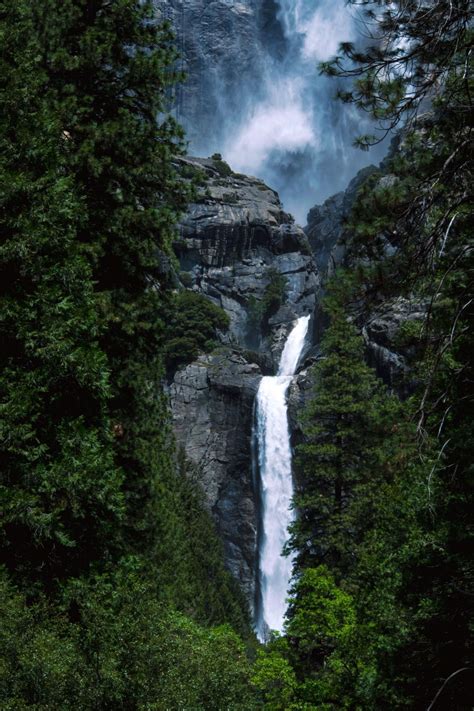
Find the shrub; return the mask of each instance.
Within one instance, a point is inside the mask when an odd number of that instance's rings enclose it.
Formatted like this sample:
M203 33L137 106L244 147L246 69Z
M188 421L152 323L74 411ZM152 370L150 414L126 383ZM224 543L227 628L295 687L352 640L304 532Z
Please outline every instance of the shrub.
M183 291L173 296L166 330L165 361L168 372L173 372L181 365L192 362L200 353L212 350L217 344L217 331L229 329L229 318L224 310L200 294L192 291Z
M217 153L211 156L215 169L221 177L230 177L234 173L230 167L222 158L221 154Z
M268 321L286 301L287 280L281 273L271 267L267 272L268 283L263 294L263 298L259 300L252 296L249 300L248 309L248 326L249 334L254 333L256 329L265 332L268 328Z

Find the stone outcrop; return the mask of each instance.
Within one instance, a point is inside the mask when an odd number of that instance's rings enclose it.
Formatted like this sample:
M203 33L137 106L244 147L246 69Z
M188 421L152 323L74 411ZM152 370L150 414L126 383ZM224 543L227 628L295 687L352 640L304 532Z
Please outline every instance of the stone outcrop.
M345 252L342 240L344 233L344 223L348 217L356 199L359 190L364 182L379 169L372 165L360 170L348 186L346 190L335 195L326 200L322 205L316 205L309 211L305 231L308 237L314 257L321 274L330 276L338 266L342 264Z
M226 342L230 344L266 352L272 356L276 365L288 327L296 317L309 313L314 309L319 281L316 267L304 232L283 209L277 194L258 179L233 173L221 160L189 158L183 160L188 169L199 171L203 183L199 190L198 200L190 206L180 225L180 234L175 246L182 272L186 272L186 285L204 294L224 309L230 317L230 327ZM256 307L263 299L267 287L276 272L286 279L286 296L283 308L270 320L266 333L262 334L251 318Z
M185 127L187 136L196 151L207 150L214 144L216 151L222 147L231 116L237 123L248 108L239 89L245 83L247 101L259 91L265 59L265 50L261 41L261 6L268 3L263 0L154 0L158 16L169 21L177 35L177 47L180 54L178 68L185 72L185 81L176 88L175 108L178 119Z
M319 309L320 274L327 278L346 259L344 242L351 237L345 231L345 223L362 183L378 169L371 167L360 172L345 191L310 210L306 235L283 209L277 193L256 178L234 173L219 155L207 159L188 157L179 159L179 171L198 186L195 199L182 219L174 248L179 261L178 288L194 289L224 309L229 316L230 329L222 335L220 348L177 371L170 386L170 400L176 438L189 463L191 474L201 483L207 504L223 541L227 566L240 583L251 605L254 599L257 540L258 498L252 468L252 441L253 403L262 375L275 372L286 337L295 319L303 314L314 313L307 348L302 360L303 365L289 389L289 421L294 447L303 440L301 414L312 393L312 377L309 369L319 356L319 340L325 323ZM417 323L424 317L424 305L400 298L380 305L358 321L367 346L367 358L387 384L404 398L413 388L410 372L411 349L408 322ZM277 274L283 276L286 284L284 303L262 324L261 309L268 287ZM390 178L380 170L379 183Z
M419 330L426 316L427 304L419 301L400 297L390 301L384 302L367 318L362 328L362 332L367 348L367 357L368 361L390 388L394 390L403 398L408 396L413 390L416 383L410 366L416 358L416 349L414 345L414 341L410 336L410 327Z
M410 364L415 355L412 346L403 333L407 323L421 323L426 313L426 305L416 300L399 298L383 302L371 307L369 314L365 305L361 304L361 313L357 320L366 344L367 359L387 385L403 398L412 392L415 384L411 373ZM359 191L365 181L374 175L373 190L385 191L397 183L398 178L389 172L389 159L385 159L378 168L370 166L361 170L350 183L346 191L329 198L323 205L318 205L311 209L308 215L308 223L305 229L323 281L332 276L338 266L354 267L346 252L346 245L350 244L351 234L345 224L357 197ZM381 234L378 239L386 256L392 256L397 250L397 235ZM326 324L324 314L317 309L315 343L319 341ZM400 141L398 137L393 140L390 155L400 150Z

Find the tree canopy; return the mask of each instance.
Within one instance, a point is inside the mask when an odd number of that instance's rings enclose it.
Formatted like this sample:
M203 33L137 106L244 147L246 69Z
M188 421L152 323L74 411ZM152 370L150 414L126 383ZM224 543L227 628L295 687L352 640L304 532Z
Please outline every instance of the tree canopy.
M173 158L183 150L183 133L168 112L170 93L178 77L174 69L175 53L170 27L156 23L152 2L132 0L41 1L0 2L0 192L1 196L0 309L1 566L0 705L6 709L214 707L222 702L230 708L246 708L248 664L237 636L225 623L249 635L246 606L224 567L221 547L199 493L178 465L163 391L165 322L174 306L170 259L176 221L188 198L188 187L176 172ZM195 325L199 342L209 339Z

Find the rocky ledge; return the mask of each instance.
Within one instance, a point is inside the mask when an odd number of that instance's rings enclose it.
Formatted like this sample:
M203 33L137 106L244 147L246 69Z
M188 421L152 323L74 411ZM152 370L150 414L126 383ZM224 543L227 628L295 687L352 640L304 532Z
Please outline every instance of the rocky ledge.
M204 491L206 504L215 519L218 531L223 541L227 566L240 583L249 601L254 597L257 512L255 508L254 483L252 479L251 443L253 401L261 378L261 371L257 364L249 363L241 353L231 349L222 348L216 353L199 357L197 361L178 371L170 388L170 397L174 429L177 441L185 453L193 476L199 481Z
M183 159L184 170L199 183L197 200L190 206L180 225L179 237L174 246L180 262L181 276L186 286L202 293L223 308L230 316L230 329L225 341L229 344L268 353L277 362L281 351L282 338L296 317L309 313L314 309L319 282L317 270L307 238L303 231L283 209L277 193L256 178L234 173L219 156L210 159L190 158ZM284 307L273 317L265 334L260 332L251 318L256 305L262 301L272 277L276 273L282 275L286 282L286 295Z

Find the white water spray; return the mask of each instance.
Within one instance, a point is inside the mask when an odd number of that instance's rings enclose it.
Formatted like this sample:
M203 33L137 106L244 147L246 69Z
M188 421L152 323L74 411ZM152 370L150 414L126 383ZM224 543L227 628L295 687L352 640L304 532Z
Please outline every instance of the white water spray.
M178 118L187 131L191 154L207 156L220 152L235 171L259 177L278 192L287 210L303 225L309 208L344 189L360 168L380 160L387 149L385 143L373 148L369 154L355 149L353 143L357 135L374 133L374 128L367 114L333 99L338 89L349 89L350 81L325 77L319 74L317 63L332 59L342 41L352 41L357 49L363 49L367 42L367 30L363 21L363 6L342 0L187 0L153 0L165 17L174 23L182 57L181 67L188 75L188 80L177 88L176 107Z
M258 637L264 642L269 630L282 631L286 605L286 599L293 561L290 556L282 556L282 550L288 536L287 531L292 519L291 502L293 491L290 438L288 424L286 395L304 346L310 317L306 316L298 319L286 342L281 358L277 376L263 377L257 394L256 417L256 434L258 446L258 462L262 511L259 553L259 597L256 613L256 624Z
M286 208L304 225L308 208L344 187L361 166L368 164L368 157L353 147L354 138L365 131L365 119L353 107L336 102L334 96L340 83L318 74L318 63L332 58L337 53L340 42L358 40L357 11L342 0L276 0L277 16L284 38L284 45L277 57L268 57L262 72L260 91L248 105L248 109L232 127L222 148L224 157L236 171L261 177L279 192Z

